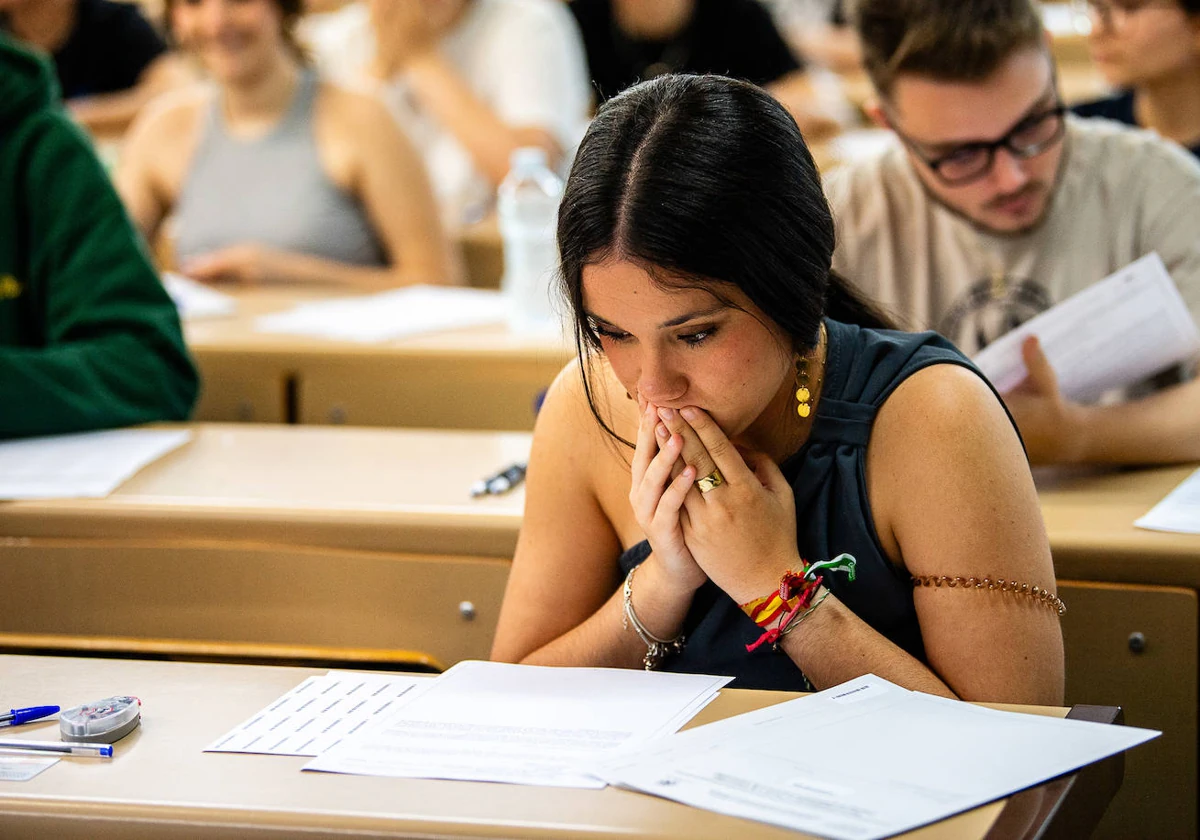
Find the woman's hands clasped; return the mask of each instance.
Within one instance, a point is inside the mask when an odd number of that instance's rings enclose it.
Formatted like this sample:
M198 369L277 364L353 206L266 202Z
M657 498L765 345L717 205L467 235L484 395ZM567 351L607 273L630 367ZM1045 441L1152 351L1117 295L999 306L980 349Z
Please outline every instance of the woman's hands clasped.
M799 568L800 560L797 548L794 499L790 486L770 456L736 447L707 413L692 406L677 410L648 406L643 415L634 462L634 486L631 497L638 519L656 553L666 551L681 567L685 558L739 603L755 599L775 588L784 570ZM718 469L724 482L703 494L695 482ZM650 409L656 413L651 434L655 452L651 452L646 429ZM656 498L653 492L655 486L661 490Z
M668 433L660 423L655 405L647 404L642 411L635 451L631 467L631 487L629 499L636 518L668 580L682 591L694 591L707 579L686 545L683 528L683 504L696 479L696 469L680 461L684 446L683 436Z

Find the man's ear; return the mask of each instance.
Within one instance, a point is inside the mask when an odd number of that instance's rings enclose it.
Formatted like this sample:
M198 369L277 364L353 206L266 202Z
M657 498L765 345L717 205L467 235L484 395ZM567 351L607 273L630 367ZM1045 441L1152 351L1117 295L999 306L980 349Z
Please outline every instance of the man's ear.
M882 102L876 95L865 101L862 107L863 112L874 125L880 128L889 129L893 128L886 112L882 105Z

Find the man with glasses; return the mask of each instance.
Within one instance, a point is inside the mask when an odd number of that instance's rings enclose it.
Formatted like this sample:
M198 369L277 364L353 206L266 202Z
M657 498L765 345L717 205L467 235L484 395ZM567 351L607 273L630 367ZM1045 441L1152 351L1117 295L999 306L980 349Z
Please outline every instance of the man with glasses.
M971 354L1026 320L1151 251L1160 253L1194 317L1200 319L1200 166L1183 151L1147 133L1067 116L1058 95L1054 67L1039 14L1029 0L858 0L856 18L866 66L879 98L872 118L894 131L899 141L881 155L832 172L825 184L839 226L834 268L893 311L906 327L938 329ZM1165 462L1200 459L1200 383L1190 383L1111 407L1082 406L1062 399L1053 372L1035 340L1024 347L1029 380L1006 397L1034 462Z

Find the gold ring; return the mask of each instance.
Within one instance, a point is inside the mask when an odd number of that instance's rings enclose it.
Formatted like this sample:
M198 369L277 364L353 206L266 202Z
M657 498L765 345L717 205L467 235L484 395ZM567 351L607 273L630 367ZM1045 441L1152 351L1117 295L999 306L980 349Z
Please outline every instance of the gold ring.
M706 493L717 487L721 486L724 482L724 478L718 469L714 468L711 473L697 480L697 485L701 493Z

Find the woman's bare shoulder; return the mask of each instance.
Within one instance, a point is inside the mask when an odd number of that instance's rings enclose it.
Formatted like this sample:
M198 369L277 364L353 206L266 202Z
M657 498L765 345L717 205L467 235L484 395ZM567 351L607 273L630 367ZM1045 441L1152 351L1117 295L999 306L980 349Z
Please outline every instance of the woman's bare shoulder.
M204 111L213 104L215 92L209 83L195 83L166 93L151 101L143 110L131 128L131 132L152 136L157 141L169 141L173 139L185 139L195 134Z

